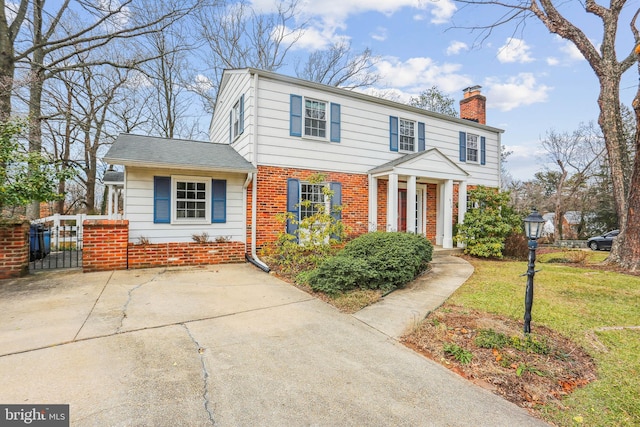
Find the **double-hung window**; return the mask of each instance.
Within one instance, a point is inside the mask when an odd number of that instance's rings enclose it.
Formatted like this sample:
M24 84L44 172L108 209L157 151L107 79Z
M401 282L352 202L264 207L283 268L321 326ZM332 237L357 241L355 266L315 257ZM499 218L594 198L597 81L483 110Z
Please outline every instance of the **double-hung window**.
M244 132L244 95L241 95L240 97L232 107L230 112L229 125L229 142L231 143Z
M207 216L207 196L208 190L206 181L175 179L174 184L175 188L174 192L175 198L175 217L176 221L189 220L206 220Z
M301 188L300 193L300 220L304 219L317 213L322 210L327 213L329 208L325 205L330 201L325 196L323 189L328 185L326 184L314 184L302 182L300 184Z
M155 176L154 181L154 223L186 224L191 223L226 223L226 205L227 195L226 188L227 180L213 179L206 177L184 176Z
M327 120L327 104L326 102L310 99L305 99L305 107L304 112L305 116L304 135L313 137L326 138Z
M467 133L466 142L466 148L467 152L466 154L466 158L468 162L478 162L478 135Z
M341 141L341 105L336 103L330 102L304 97L302 95L290 94L290 136L297 137L306 137L318 140L327 140L338 143Z
M415 122L399 118L399 147L400 151L415 152Z

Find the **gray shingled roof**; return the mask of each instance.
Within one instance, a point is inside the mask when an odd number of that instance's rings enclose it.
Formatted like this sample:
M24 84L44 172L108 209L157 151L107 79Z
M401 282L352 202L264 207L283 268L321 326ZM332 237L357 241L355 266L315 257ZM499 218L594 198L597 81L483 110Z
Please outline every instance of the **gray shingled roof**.
M120 134L103 159L111 164L119 164L127 166L159 167L218 171L255 172L256 168L230 146L226 144L220 144L198 141L165 138L128 134Z
M104 173L103 180L104 184L112 183L123 183L124 181L124 172L122 172L109 170Z

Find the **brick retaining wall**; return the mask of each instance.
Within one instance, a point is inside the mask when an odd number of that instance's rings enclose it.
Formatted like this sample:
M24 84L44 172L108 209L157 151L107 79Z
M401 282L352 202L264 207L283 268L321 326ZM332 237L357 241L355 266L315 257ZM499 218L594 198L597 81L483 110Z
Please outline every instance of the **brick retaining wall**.
M244 262L245 244L241 242L211 242L207 243L185 242L180 243L175 242L171 243L149 244L128 244L128 269L168 266L189 266Z
M28 274L29 264L29 222L0 223L0 279L6 279L20 277Z
M181 242L150 244L134 244L128 242L128 230L129 224L127 220L88 220L83 223L84 228L83 271L87 272L98 271L158 267L173 266L189 266L244 262L245 244L241 242L211 242L207 243Z

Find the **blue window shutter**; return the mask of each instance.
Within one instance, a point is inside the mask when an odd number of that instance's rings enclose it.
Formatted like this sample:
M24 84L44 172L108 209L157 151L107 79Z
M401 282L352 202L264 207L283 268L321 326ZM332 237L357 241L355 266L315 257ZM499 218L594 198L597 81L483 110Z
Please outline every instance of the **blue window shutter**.
M212 179L211 202L211 223L226 223L226 180L220 180Z
M425 123L423 122L418 122L418 151L420 152L425 151L426 147L425 132Z
M171 196L171 177L154 176L154 223L170 223L171 219L171 206L170 202Z
M330 212L332 217L336 220L341 220L342 215L341 214L341 209L334 211L334 208L342 206L342 186L340 182L330 182L330 189L333 193L330 202Z
M460 133L459 131L459 160L462 162L466 162L466 133L461 131Z
M299 214L298 207L299 209L300 188L300 184L298 179L289 178L287 181L287 213L293 214L294 218L293 222L290 218L287 219L286 230L287 233L296 236L296 241L298 237L296 232L298 228Z
M397 152L398 150L398 117L390 116L390 150L393 151Z
M231 144L233 141L233 110L231 110L229 116L229 143Z
M290 97L290 136L295 136L299 137L302 136L302 97L298 95L293 95L293 93Z
M485 137L481 137L481 165L485 165L486 163L486 139Z
M244 94L240 96L239 105L239 129L238 134L242 134L244 130Z
M341 113L341 109L340 104L331 103L330 107L331 115L330 140L332 142L340 142L341 132L341 119L340 115Z

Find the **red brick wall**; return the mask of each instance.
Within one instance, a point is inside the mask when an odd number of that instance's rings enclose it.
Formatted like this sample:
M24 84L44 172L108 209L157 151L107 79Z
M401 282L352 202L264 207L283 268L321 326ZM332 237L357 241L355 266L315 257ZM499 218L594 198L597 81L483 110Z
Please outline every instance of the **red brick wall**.
M237 263L244 262L245 244L241 242L211 242L207 243L185 242L166 243L138 245L129 243L128 248L128 269L170 266L184 266L207 265L227 263Z
M427 184L427 198L426 233L426 237L430 240L432 244L436 245L437 221L437 184Z
M258 188L257 213L257 226L256 245L259 249L266 243L275 241L279 233L283 231L283 225L275 219L276 215L286 213L286 202L287 178L294 178L304 181L314 174L321 173L325 175L327 182L340 182L342 186L342 222L349 228L352 235L359 235L368 232L368 178L366 174L353 174L312 170L263 166L258 166L257 182ZM251 191L252 185L250 185L247 197L247 211L248 225L251 226ZM250 227L248 227L247 240L251 244Z
M486 97L478 93L472 96L465 98L460 101L460 116L461 118L475 121L481 124L486 124Z
M83 272L127 269L128 224L128 220L85 220L83 223Z
M377 231L386 231L387 221L387 211L388 189L388 180L378 180L377 187Z
M20 277L28 273L29 253L29 222L20 222L18 223L8 223L0 224L0 279L4 279Z
M83 272L166 266L186 266L244 262L245 244L241 242L212 242L206 243L184 242L138 245L128 242L128 220L86 220L84 224Z

